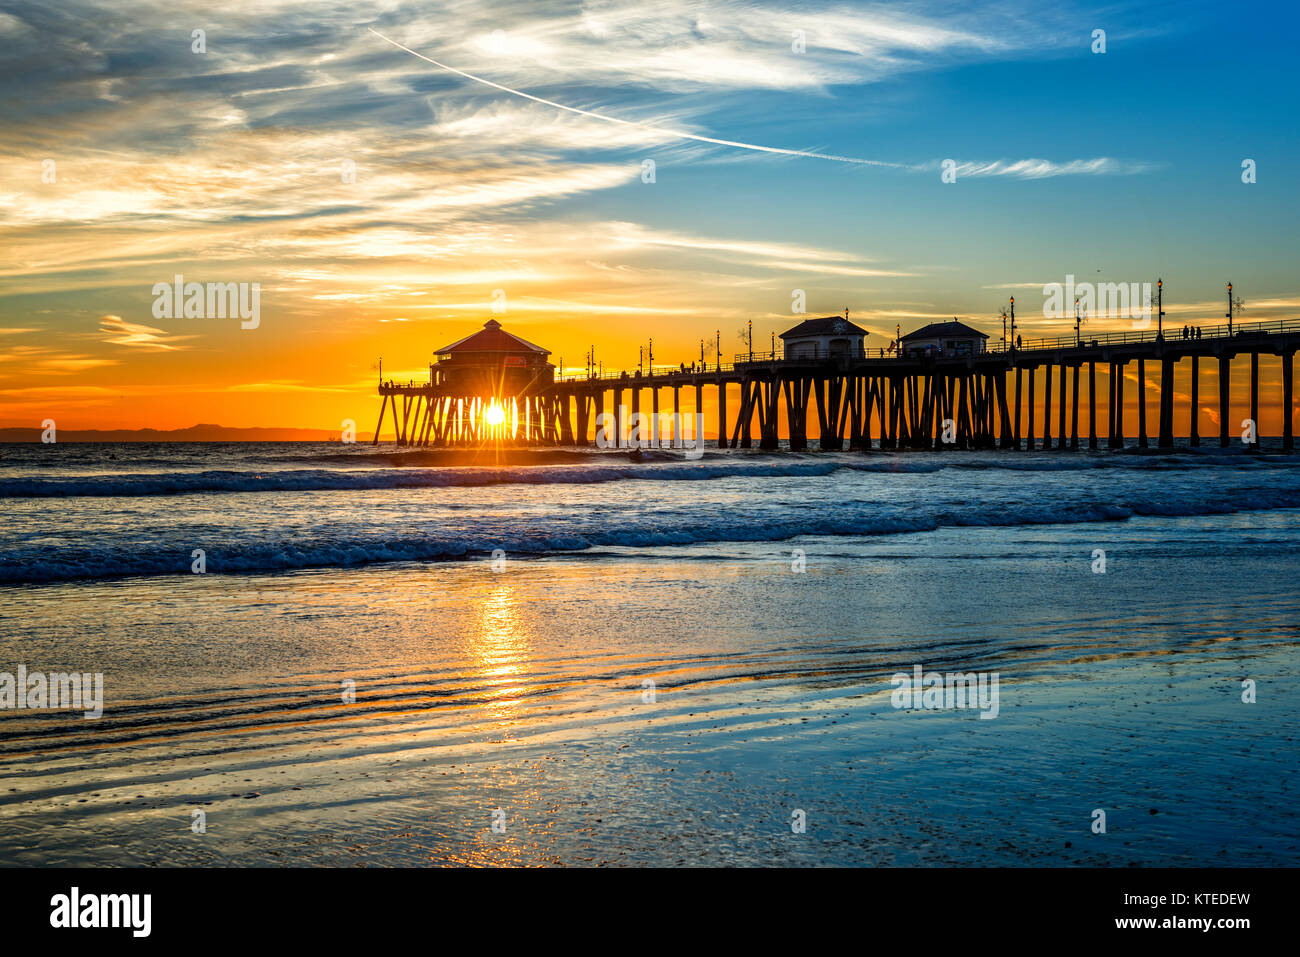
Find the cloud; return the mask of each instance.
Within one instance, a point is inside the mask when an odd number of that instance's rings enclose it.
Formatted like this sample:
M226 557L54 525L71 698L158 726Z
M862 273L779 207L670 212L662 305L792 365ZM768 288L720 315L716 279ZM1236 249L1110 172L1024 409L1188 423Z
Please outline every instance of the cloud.
M116 361L85 355L67 355L53 357L40 360L35 364L39 369L56 373L70 373L81 372L100 367L114 365Z
M937 5L928 12L916 6L855 6L844 3L783 4L692 0L662 0L654 4L616 0L593 0L580 6L546 8L536 4L490 5L462 2L442 5L458 30L425 15L415 19L390 12L371 26L409 48L465 71L512 87L555 86L559 80L585 87L655 89L667 92L740 89L820 91L833 85L875 82L908 70L933 69L1029 44L1039 32L1011 12L961 10Z
M108 334L104 341L110 344L155 351L175 351L184 347L174 344L196 337L171 335L161 330L143 325L128 322L118 315L109 314L99 317L100 332Z
M0 353L0 367L7 363L12 364L7 371L12 371L15 366L26 372L40 375L73 373L117 364L117 360L78 352L68 352L43 344L21 344L7 347Z
M771 271L823 273L861 277L914 277L916 273L890 269L879 269L856 265L864 261L860 256L795 244L705 237L665 231L655 231L631 223L621 222L608 225L611 240L617 247L642 249L656 247L687 251L729 261L760 265Z
M1023 179L1042 179L1065 176L1135 175L1152 171L1160 168L1160 164L1141 161L1128 161L1105 157L1081 159L1058 162L1042 159L979 161L956 162L953 168L959 181L966 178L995 176ZM931 171L940 169L942 164L936 161L915 169Z
M260 392L281 393L285 392L336 393L348 393L356 390L351 387L308 385L296 380L275 380L266 382L245 383L228 386L228 391L237 392Z
M713 145L794 157L825 160L850 164L898 168L899 164L878 160L763 145L712 137L668 128L658 124L644 123L566 105L506 86L449 66L415 51L370 28L370 32L399 49L441 69L508 94L576 115L627 128L635 128L665 137L688 140Z

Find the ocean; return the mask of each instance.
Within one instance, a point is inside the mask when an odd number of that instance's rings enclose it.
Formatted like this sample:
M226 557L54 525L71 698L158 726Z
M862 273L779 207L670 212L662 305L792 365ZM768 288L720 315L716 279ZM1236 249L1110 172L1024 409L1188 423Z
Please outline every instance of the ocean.
M450 453L318 443L0 445L0 674L102 675L102 715L0 703L0 864L218 865L599 864L632 865L1293 865L1300 862L1296 796L1300 460L1266 444L1260 455L1237 447L1113 452L772 453L711 450L696 462L670 451L539 450L464 464ZM996 676L997 707L899 705L897 677L922 673Z

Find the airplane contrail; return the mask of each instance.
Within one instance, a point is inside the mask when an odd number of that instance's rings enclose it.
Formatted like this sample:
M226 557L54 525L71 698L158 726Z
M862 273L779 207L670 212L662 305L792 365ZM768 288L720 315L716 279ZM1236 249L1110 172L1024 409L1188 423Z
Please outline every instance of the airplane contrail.
M903 164L809 151L780 148L704 136L644 123L624 119L573 107L505 86L447 65L411 49L367 26L371 33L400 49L439 68L467 79L493 88L509 94L578 115L624 126L638 128L688 140L767 153L861 165L892 168L907 168Z

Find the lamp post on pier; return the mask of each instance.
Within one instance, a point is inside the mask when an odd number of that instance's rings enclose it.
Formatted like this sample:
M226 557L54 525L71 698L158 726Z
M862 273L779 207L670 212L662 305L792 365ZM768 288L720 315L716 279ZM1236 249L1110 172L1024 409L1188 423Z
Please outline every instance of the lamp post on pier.
M1164 314L1162 306L1162 289L1163 283L1162 279L1158 279L1157 286L1157 314L1158 326L1157 339L1163 339L1162 322Z

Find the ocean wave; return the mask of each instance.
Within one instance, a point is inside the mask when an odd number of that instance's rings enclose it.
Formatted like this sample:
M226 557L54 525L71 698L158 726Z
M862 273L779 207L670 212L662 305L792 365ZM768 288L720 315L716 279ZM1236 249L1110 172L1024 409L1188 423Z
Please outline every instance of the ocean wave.
M1136 516L1191 516L1300 507L1300 488L1245 488L1177 498L1162 497L1155 488L1112 500L1045 501L984 507L931 504L888 505L864 501L845 501L833 509L768 513L668 510L612 521L557 517L510 527L371 529L363 524L296 532L287 542L275 528L246 531L243 541L202 543L208 573L264 573L316 568L336 568L398 562L429 562L487 557L497 548L516 556L536 556L614 547L641 548L731 542L777 542L805 536L875 536L932 531L944 527L1001 527L1119 521ZM190 574L194 537L126 543L69 544L57 548L21 545L0 555L0 583L11 584L183 574Z
M592 484L617 481L700 481L736 477L773 478L829 475L843 469L871 473L932 473L946 469L965 471L1045 472L1107 470L1173 470L1207 468L1294 468L1299 460L1294 456L1215 455L1180 453L1157 455L1089 454L1059 457L1046 454L879 453L802 455L791 453L708 453L700 460L685 460L680 452L648 450L636 461L625 453L568 453L546 464L494 466L439 466L429 452L380 453L389 467L360 467L381 456L337 456L355 468L265 468L151 472L121 472L67 476L39 474L0 479L0 498L134 497L202 493L250 493L486 486L508 484L540 485Z
M548 466L373 469L338 470L326 469L300 469L256 471L215 471L14 478L0 480L0 498L89 497L127 497L198 493L324 491L479 486L509 484L588 484L626 480L700 480L751 475L755 477L805 476L827 475L843 467L843 463L801 459L779 464L678 461L674 463Z

